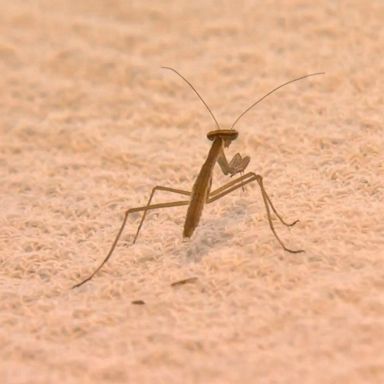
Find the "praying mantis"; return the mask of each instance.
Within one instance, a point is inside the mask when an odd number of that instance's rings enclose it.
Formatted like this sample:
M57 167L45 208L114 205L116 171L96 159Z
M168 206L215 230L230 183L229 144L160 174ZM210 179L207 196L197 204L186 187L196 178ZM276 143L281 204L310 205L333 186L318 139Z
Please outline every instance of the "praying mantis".
M183 238L190 238L198 225L205 205L211 203L240 188L254 181L258 183L266 211L269 226L274 236L285 251L292 253L299 253L304 251L287 248L276 232L272 219L271 210L282 224L288 227L294 226L299 220L287 223L277 211L265 189L262 176L253 172L243 173L250 161L250 156L242 156L238 153L228 162L224 151L238 136L238 132L234 128L240 119L250 110L275 91L291 83L310 77L324 74L324 72L312 73L286 82L273 89L251 105L237 117L230 129L222 129L210 108L192 84L176 70L170 67L161 67L175 73L188 84L207 109L215 123L217 129L211 131L206 135L212 144L206 159L199 172L191 191L156 185L152 190L146 205L128 209L125 213L122 223L118 232L107 255L93 273L79 283L73 286L73 288L79 287L93 278L109 259L114 251L124 229L129 215L136 212L143 212L141 219L136 231L132 244L136 243L138 237L144 221L149 210L182 206L188 206L183 232ZM212 191L211 190L213 169L217 163L224 174L233 177L240 172L241 176ZM187 196L187 199L163 203L151 204L153 197L158 190Z

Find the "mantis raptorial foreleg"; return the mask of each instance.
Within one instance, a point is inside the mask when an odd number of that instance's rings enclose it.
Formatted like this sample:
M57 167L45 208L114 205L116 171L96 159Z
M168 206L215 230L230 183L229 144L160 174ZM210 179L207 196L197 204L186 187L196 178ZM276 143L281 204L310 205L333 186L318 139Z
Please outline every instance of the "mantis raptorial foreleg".
M221 150L220 154L217 160L218 163L224 175L229 175L230 173L231 177L238 173L239 173L243 172L248 165L250 161L250 157L248 156L243 157L238 153L236 153L229 163L226 158L225 154L223 150Z
M73 286L72 288L76 288L79 287L88 281L92 279L94 275L98 272L109 259L111 256L116 246L125 227L129 214L136 212L151 210L155 209L172 207L189 205L189 201L176 201L174 202L160 203L156 204L143 206L141 207L132 208L126 211L120 228L110 249L106 257L95 271L87 278L81 282ZM185 192L187 191L182 191Z
M287 226L291 226L299 222L297 220L290 224L286 223L278 213L274 207L270 199L265 190L263 183L262 176L256 174L251 172L228 183L216 190L211 193L209 199L208 197L207 203L211 203L217 200L235 190L247 184L256 180L259 185L266 210L267 214L267 218L271 229L274 235L279 242L283 249L289 252L294 253L299 253L304 251L302 250L292 250L286 247L282 241L277 234L273 225L270 209L271 208L276 215L283 224Z
M229 163L222 147L219 155L217 161L224 175L230 174L230 177L232 177L238 173L240 173L243 177L243 173L250 161L250 157L248 156L243 157L238 153L235 154ZM244 186L242 186L242 190L245 191Z

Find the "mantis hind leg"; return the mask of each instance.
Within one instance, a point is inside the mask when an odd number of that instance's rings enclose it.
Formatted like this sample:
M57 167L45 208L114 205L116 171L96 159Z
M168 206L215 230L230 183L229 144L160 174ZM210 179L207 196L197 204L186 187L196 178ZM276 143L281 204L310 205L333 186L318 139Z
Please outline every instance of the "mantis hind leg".
M91 275L79 283L73 286L72 288L76 288L79 287L93 278L95 275L104 265L109 259L114 251L122 233L125 227L129 214L136 212L144 211L162 208L181 206L189 205L189 201L173 201L175 202L160 203L158 204L148 205L140 207L132 208L126 211L122 223L118 232L107 255L104 259Z
M274 228L269 207L270 205L273 211L283 224L289 226L293 225L297 223L297 220L291 224L286 224L282 219L277 213L270 200L265 190L262 177L259 175L255 175L257 181L260 187L260 188L264 202L265 207L267 212L267 216L270 228L272 231L275 237L279 242L283 249L291 253L300 253L305 251L303 250L292 250L286 247L279 237L278 236Z

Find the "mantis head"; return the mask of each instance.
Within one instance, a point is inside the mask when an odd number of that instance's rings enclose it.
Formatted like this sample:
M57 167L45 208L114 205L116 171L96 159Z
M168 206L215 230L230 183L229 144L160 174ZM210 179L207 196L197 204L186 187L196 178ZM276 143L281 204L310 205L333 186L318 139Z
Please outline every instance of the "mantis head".
M238 137L238 133L236 130L232 129L219 129L217 130L211 131L207 134L207 138L212 141L219 137L223 140L224 144L224 147L229 147L229 146L233 140L234 140Z

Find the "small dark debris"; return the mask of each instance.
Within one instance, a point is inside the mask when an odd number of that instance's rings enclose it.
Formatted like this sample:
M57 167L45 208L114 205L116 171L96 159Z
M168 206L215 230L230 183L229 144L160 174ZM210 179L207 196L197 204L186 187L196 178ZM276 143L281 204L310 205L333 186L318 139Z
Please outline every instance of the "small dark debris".
M188 278L174 282L175 283L171 283L172 288L173 287L186 284L189 283L191 283L196 281L199 279L196 277L191 277L189 278Z
M140 305L145 305L145 302L142 300L135 300L131 302L133 303L131 304Z

